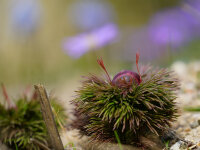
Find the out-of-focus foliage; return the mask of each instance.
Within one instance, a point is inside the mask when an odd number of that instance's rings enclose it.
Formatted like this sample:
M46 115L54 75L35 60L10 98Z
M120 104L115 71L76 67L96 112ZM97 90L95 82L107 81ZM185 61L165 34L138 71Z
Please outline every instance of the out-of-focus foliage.
M46 127L44 123L40 109L40 106L38 98L36 94L34 93L32 97L28 97L27 95L22 96L17 99L12 101L13 105L9 105L11 101L7 95L5 89L4 92L5 99L7 103L1 103L0 106L0 140L8 146L12 148L23 150L38 150L49 146L50 145L48 139ZM66 114L64 113L64 109L62 105L60 104L56 98L52 98L54 99L50 99L50 100L55 117L56 122L58 127L60 128L59 124L63 124L66 123Z

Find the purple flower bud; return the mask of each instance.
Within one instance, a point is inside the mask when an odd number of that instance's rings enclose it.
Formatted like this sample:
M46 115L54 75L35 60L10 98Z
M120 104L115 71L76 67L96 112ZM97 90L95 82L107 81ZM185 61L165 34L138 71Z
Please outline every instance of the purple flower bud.
M136 65L138 72L138 73L126 70L124 71L119 72L117 75L116 74L112 81L112 84L118 87L124 88L128 88L132 86L134 84L135 84L139 85L142 81L141 75L139 69L138 65L139 57L140 57L139 53L136 53Z
M128 87L134 84L140 85L139 84L141 83L141 79L138 73L126 70L124 71L119 72L117 75L116 74L112 81L112 84L118 87Z

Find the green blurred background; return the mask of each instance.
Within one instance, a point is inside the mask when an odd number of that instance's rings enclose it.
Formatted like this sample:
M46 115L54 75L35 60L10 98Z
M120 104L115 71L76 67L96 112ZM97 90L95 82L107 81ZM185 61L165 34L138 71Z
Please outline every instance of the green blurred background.
M10 87L16 87L30 85L37 83L54 86L55 85L72 87L72 84L77 84L81 76L90 73L101 74L103 73L99 66L97 65L96 60L98 57L102 57L110 74L114 75L115 74L123 69L131 69L134 65L134 61L124 59L120 59L120 48L125 45L128 38L129 29L136 28L136 29L147 25L151 18L156 13L170 8L174 8L181 5L182 1L178 0L168 1L170 0L123 0L119 1L110 0L106 1L94 0L100 3L103 2L110 5L108 6L112 9L113 17L112 21L117 25L120 37L118 41L98 48L98 51L90 51L77 59L72 58L62 51L62 42L65 37L69 37L77 35L80 33L90 31L90 29L83 29L78 27L73 24L73 15L70 19L69 9L70 11L72 5L77 2L84 2L84 0L47 0L38 0L40 7L39 12L40 10L40 17L36 29L27 35L21 35L21 33L14 31L11 21L10 13L14 6L19 1L9 0L1 0L0 3L0 81ZM144 61L159 66L168 66L175 61L179 60L188 61L192 61L199 58L200 50L199 52L200 45L198 39L194 39L180 48L181 49L174 53L168 52L154 59ZM134 55L133 56L133 60L135 60Z

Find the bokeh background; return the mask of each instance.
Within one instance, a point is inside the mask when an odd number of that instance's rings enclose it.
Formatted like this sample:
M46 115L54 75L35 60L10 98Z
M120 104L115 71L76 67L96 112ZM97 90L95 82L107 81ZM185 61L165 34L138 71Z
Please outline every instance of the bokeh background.
M188 62L200 59L200 0L175 0L171 1L167 0L125 0L121 1L107 0L45 0L0 0L0 81L4 83L10 90L19 89L28 85L32 85L38 83L42 83L51 89L55 89L61 93L71 93L78 85L82 75L86 75L89 73L104 74L96 62L97 58L102 57L109 73L113 75L122 70L127 69L132 70L135 66L135 56L136 52L140 51L140 64L145 63L149 63L158 66L167 67L176 61L183 61Z

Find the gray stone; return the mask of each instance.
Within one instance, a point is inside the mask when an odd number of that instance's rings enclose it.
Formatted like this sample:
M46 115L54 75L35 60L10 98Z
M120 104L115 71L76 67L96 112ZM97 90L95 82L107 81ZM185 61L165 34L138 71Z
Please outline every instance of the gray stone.
M171 146L170 150L186 150L187 148L187 144L186 143L182 141L179 141L175 143L175 144Z
M199 126L199 121L196 121L190 124L191 129L192 128L195 128Z

